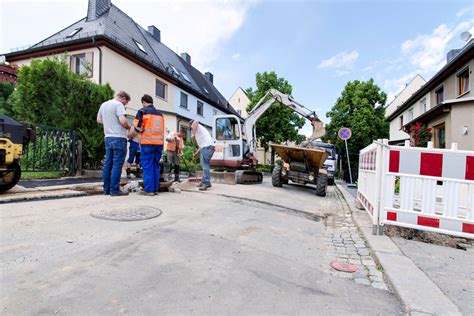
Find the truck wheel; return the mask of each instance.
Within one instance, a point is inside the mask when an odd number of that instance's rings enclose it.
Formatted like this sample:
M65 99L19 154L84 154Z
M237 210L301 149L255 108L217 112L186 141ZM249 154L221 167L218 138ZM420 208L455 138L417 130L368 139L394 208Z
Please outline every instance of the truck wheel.
M321 173L319 173L317 177L316 188L316 195L318 196L325 197L326 195L326 191L328 182L328 178L327 174Z
M272 185L276 187L282 187L283 182L282 175L282 166L275 166L272 172Z
M0 171L0 192L4 192L11 189L12 188L17 184L20 179L21 175L21 169L18 163L16 162L11 163L13 164L7 165L8 169L4 171Z

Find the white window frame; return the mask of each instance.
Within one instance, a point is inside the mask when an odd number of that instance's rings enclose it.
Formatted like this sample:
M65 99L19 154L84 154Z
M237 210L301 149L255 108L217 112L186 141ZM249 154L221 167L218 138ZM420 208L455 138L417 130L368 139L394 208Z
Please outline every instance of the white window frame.
M189 100L188 95L183 92L180 92L180 107L186 109L188 109L188 102ZM186 99L186 103L184 107L182 103L183 97L184 95Z
M197 105L196 111L197 115L201 115L200 116L204 117L204 103L202 101L198 100L197 101L196 105ZM199 113L199 103L201 106L201 113Z
M161 99L166 100L167 98L167 84L158 79L156 79L155 82L155 96ZM157 89L156 88L158 83L162 84L164 92L163 90L164 95L163 97L158 95L157 93Z
M471 79L470 72L470 68L471 67L467 66L463 68L463 69L456 73L456 85L457 93L458 97L468 93L470 92ZM460 83L461 75L466 72L468 76L468 77L465 91L463 92L460 91Z

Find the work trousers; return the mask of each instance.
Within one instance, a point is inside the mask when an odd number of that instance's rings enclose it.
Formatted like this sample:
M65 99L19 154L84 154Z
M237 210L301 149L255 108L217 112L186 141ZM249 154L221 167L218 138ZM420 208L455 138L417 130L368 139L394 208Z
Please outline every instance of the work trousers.
M160 161L162 154L163 149L163 145L141 145L141 162L143 175L144 187L145 192L159 192L160 168Z

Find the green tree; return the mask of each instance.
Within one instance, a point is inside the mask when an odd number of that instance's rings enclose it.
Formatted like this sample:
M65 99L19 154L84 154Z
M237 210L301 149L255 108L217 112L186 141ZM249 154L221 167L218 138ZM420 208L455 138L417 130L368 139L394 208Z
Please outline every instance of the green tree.
M340 128L345 127L350 128L352 132L352 137L347 141L351 163L351 168L356 168L358 164L358 156L360 150L372 143L372 141L381 138L387 138L389 133L389 125L384 116L385 112L384 106L386 101L387 96L371 79L366 82L356 80L348 82L332 109L325 115L332 120L326 127L326 135L323 140L329 140L339 148L339 152L345 157L345 148L344 141L340 140L337 134Z
M96 115L101 104L113 97L113 91L109 85L99 85L90 81L83 76L70 71L65 57L40 60L33 60L30 65L21 67L18 74L17 88L11 96L13 112L18 120L39 125L45 125L74 130L83 143L83 162L86 166L97 167L104 155L105 150L103 142L102 126L96 123Z
M14 89L13 83L7 82L0 82L0 114L3 114L13 118L14 114L12 107L9 101L8 100L11 94L13 93Z
M305 120L287 107L276 101L258 120L256 126L256 132L259 142L267 152L269 148L269 142L281 143L285 141L301 141L297 131L304 126ZM276 89L283 93L292 94L292 86L283 78L279 78L275 72L256 73L256 89L248 88L246 91L251 101L246 110L250 112L264 95L272 88ZM274 153L272 150L271 163L274 164Z

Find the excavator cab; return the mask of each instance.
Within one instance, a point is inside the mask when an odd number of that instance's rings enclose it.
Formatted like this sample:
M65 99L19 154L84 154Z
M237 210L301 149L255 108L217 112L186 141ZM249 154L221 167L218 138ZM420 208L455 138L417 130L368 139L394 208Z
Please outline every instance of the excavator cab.
M211 159L211 166L216 167L233 168L238 169L241 165L244 154L244 143L242 135L242 126L238 117L234 115L221 115L214 117L214 121L213 136L216 141L214 156Z

